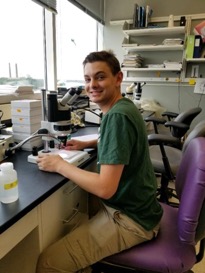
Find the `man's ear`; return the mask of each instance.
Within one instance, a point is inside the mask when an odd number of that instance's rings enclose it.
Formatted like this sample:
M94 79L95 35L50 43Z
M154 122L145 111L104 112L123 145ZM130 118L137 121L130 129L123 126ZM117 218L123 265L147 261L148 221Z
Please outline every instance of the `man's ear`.
M118 86L122 85L121 84L123 79L123 75L122 71L119 71L117 75L116 74Z

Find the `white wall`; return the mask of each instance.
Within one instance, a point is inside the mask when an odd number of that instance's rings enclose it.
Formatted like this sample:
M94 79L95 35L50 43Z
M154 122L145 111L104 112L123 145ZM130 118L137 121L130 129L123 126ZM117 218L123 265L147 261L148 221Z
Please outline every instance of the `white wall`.
M122 30L122 26L114 26L110 25L110 20L115 20L132 19L133 15L134 4L145 5L149 4L153 10L153 17L168 16L171 14L178 15L205 13L205 9L204 0L162 0L106 0L105 9L105 19L106 23L104 33L104 49L112 49L115 53L120 61L122 62L124 51L121 46L124 36ZM143 98L153 98L168 110L177 112L181 112L190 108L200 105L203 109L201 114L194 120L192 128L198 121L205 119L205 95L195 94L193 91L195 87L187 85L185 86L179 84L165 85L153 83L147 83L143 88ZM125 91L125 89L128 84L123 84L122 91Z

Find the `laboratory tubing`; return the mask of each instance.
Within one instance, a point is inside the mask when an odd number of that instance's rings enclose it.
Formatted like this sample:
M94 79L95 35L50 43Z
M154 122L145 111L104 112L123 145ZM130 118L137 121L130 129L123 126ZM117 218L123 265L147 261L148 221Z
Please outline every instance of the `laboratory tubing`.
M17 200L18 198L18 182L17 173L14 169L13 163L9 162L5 162L7 163L2 163L0 166L0 201L3 203L11 203Z

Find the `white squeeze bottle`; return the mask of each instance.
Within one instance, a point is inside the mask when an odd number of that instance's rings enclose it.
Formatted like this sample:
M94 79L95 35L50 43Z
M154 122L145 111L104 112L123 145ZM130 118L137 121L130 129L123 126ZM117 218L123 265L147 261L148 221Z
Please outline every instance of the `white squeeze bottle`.
M3 203L10 203L16 201L18 198L18 182L17 173L14 169L13 167L13 163L9 162L5 162L7 163L2 163L0 166L1 171L0 172L0 201Z

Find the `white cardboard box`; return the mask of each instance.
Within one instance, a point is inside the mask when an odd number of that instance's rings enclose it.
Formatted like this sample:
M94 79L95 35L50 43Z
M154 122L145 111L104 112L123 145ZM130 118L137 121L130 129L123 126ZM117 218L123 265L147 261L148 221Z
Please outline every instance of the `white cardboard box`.
M35 116L42 115L42 111L40 107L36 108L38 107L34 108L23 108L23 107L21 108L15 107L11 109L11 115L14 116Z
M22 133L31 134L35 132L40 129L40 124L38 123L36 124L25 125L23 124L14 124L12 125L13 133Z
M41 100L32 100L27 99L23 100L19 100L11 101L11 108L30 108L28 109L32 108L41 107Z
M25 124L23 125L38 124L40 128L41 124L41 122L42 118L41 115L37 116L32 116L34 117L28 116L12 116L12 123L15 124Z

